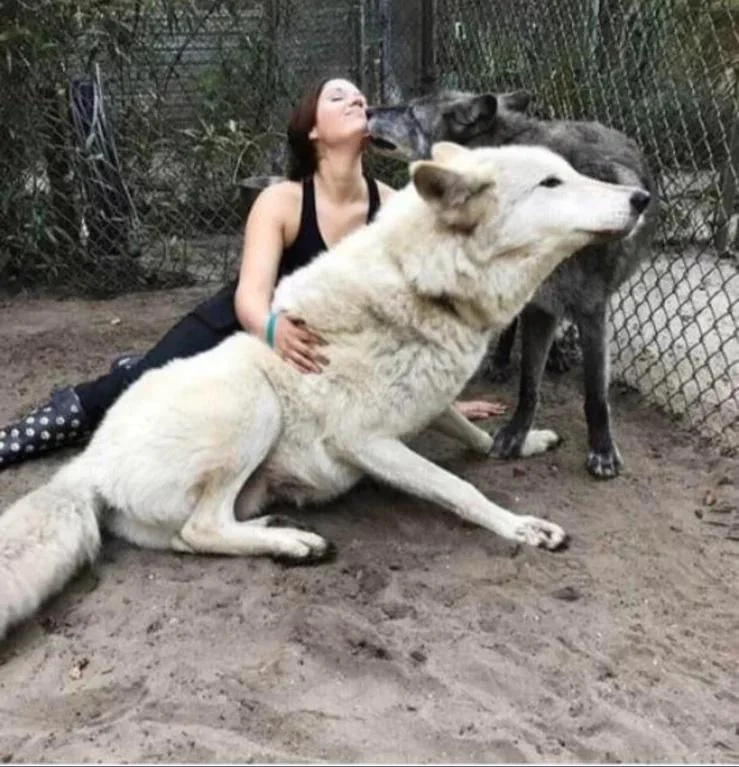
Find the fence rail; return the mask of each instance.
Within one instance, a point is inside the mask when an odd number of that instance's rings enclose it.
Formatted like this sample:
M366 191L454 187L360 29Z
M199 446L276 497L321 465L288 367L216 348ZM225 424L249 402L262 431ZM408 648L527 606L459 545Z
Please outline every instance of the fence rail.
M662 202L660 226L652 256L613 300L613 375L732 450L739 447L739 290L737 172L739 165L739 1L729 0L363 0L105 0L82 4L72 0L9 0L0 8L0 285L6 288L41 287L110 295L128 290L224 279L234 271L246 198L241 182L249 176L281 172L286 112L307 78L339 73L356 79L374 102L401 99L444 87L499 91L522 87L532 90L542 116L601 120L638 140L658 175ZM398 169L375 162L376 170L392 174Z

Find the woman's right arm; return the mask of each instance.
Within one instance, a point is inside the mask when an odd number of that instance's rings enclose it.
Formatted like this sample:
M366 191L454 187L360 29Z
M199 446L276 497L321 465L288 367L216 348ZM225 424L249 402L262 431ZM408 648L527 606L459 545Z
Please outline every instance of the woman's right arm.
M245 330L260 337L264 336L264 327L272 297L280 260L285 246L285 228L286 216L289 209L291 190L288 183L279 183L263 190L254 202L247 219L243 241L241 266L235 300L235 310L238 321Z
M293 185L289 182L283 182L267 188L260 193L252 206L246 223L242 253L242 259L235 299L235 312L240 325L249 332L260 337L265 338L265 328L281 258L285 247L288 223L300 208L300 200ZM315 349L323 341L297 320L287 315L279 315L274 330L274 347L280 356L301 372L320 372L322 364L326 364L328 360Z

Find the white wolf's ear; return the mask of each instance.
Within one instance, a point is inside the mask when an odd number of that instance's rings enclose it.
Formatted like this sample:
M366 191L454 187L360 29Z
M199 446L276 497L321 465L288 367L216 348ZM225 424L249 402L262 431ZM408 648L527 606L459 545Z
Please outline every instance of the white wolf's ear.
M485 208L493 204L490 196L481 194L493 186L492 180L477 178L473 173L460 171L434 161L423 160L412 163L410 167L411 179L419 194L437 213L440 219L449 227L463 231L472 231L485 212Z
M451 162L456 157L463 154L469 153L471 150L463 146L453 142L447 141L441 141L433 144L431 150L431 157L433 161L443 164Z
M457 207L464 204L479 186L479 184L472 184L465 174L434 161L423 160L412 163L410 167L411 178L420 196L430 204L447 208Z

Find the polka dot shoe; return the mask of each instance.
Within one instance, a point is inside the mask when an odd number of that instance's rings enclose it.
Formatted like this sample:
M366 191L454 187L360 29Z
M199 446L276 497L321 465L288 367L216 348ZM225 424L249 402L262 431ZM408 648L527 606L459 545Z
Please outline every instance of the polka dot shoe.
M78 444L86 441L90 433L86 417L82 409L78 396L72 387L54 390L48 403L36 408L19 420L0 429L0 470L9 465L19 463L60 447Z

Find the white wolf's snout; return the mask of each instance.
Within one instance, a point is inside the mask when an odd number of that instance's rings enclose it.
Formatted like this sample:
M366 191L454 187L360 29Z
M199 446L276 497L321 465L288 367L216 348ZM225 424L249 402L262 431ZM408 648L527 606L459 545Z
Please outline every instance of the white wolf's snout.
M599 182L594 182L589 185L591 194L591 203L588 207L589 215L592 219L584 228L593 233L608 237L624 237L630 234L634 229L651 201L651 194L644 189L637 187Z
M634 224L628 233L623 239L625 244L629 247L638 237L641 231L647 225L647 219L645 214L652 198L651 194L641 189L637 189L635 193L636 197L632 197L632 204L638 209L643 206ZM646 204L644 201L646 198Z
M632 194L630 198L630 204L636 211L638 215L645 211L651 200L651 195L646 191L642 189L636 189Z

